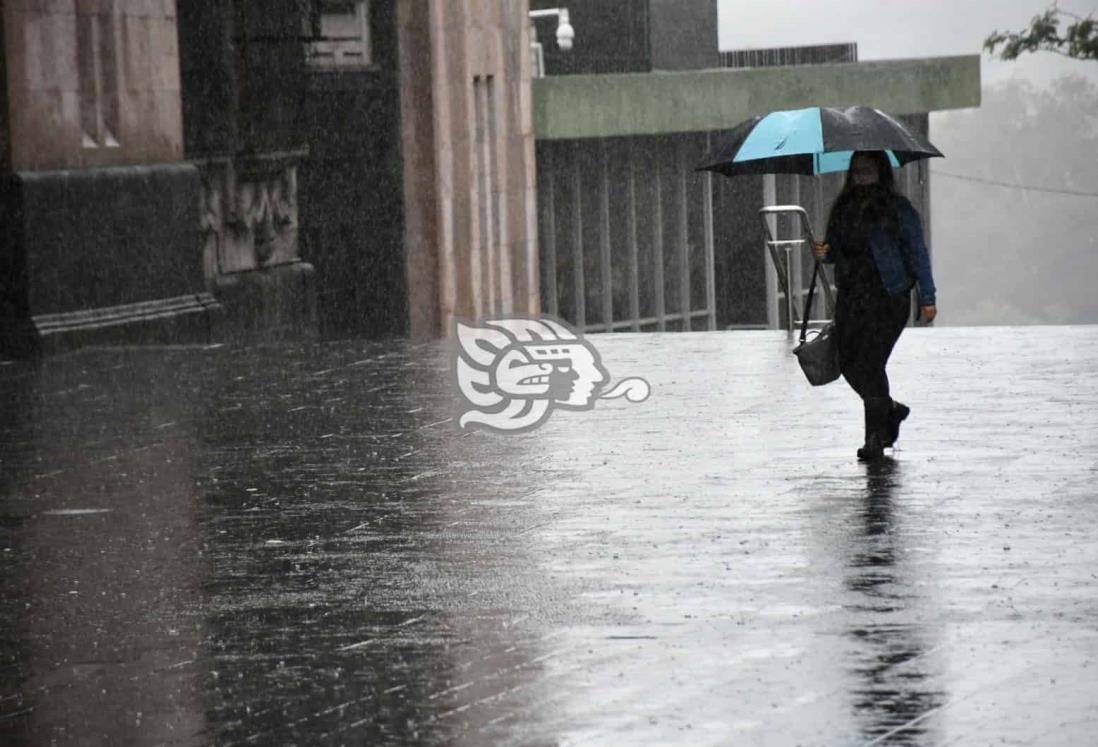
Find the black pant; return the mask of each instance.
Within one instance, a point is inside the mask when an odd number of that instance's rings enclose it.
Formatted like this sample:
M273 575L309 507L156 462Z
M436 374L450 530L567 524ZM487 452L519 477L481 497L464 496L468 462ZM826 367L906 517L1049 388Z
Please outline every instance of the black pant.
M892 295L880 288L867 292L844 293L841 289L836 304L836 337L842 374L848 383L863 400L874 398L888 398L890 394L889 383L885 368L889 357L910 316L910 293Z

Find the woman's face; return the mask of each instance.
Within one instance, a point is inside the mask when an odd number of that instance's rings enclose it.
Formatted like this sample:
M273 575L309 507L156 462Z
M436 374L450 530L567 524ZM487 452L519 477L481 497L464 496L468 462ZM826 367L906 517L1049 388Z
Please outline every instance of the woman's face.
M879 179L879 175L877 165L870 157L860 154L856 154L851 161L850 170L854 185L859 186L869 186L877 183Z

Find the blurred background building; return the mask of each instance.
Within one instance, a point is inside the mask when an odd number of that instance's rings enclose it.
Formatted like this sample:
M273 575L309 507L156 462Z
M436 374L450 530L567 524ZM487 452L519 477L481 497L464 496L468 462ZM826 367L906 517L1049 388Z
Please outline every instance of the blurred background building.
M845 177L749 176L727 179L693 171L724 129L757 113L810 106L874 105L899 115L912 128L926 135L929 111L978 105L979 61L978 56L858 63L856 43L774 49L718 50L716 3L710 0L624 0L615 3L579 2L569 8L577 36L571 52L545 49L547 78L535 81L539 216L543 308L588 330L694 330L785 326L784 303L774 268L763 248L766 231L756 212L765 204L801 204L807 209L816 234L823 234L826 212ZM929 229L929 171L925 161L900 169L897 183L920 210ZM806 251L794 268L794 294L798 303L811 273L811 259ZM791 221L773 227L784 237L799 235ZM538 30L538 39L551 38L551 26ZM534 0L534 8L551 4Z

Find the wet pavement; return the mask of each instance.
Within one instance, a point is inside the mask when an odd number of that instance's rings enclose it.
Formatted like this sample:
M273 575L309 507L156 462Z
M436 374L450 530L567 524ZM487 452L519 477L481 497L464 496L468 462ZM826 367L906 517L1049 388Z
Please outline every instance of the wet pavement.
M613 378L644 376L653 388L647 402L605 401L589 412L556 412L542 428L519 436L456 431L446 349L439 344L345 342L308 346L84 351L33 366L0 365L0 743L7 745L1003 745L1094 745L1098 719L1098 327L908 329L890 366L895 394L914 408L892 459L870 467L853 459L862 432L857 400L841 383L816 390L804 383L781 331L591 336Z

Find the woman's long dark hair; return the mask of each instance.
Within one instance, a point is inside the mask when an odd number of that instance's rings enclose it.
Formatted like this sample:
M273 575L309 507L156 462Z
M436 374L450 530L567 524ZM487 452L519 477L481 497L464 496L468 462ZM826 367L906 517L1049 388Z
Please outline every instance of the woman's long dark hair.
M895 189L895 182L892 166L886 153L879 151L856 151L851 158L852 165L855 157L861 156L872 161L877 168L878 178L877 182L870 191L862 190L854 184L852 171L848 170L842 191L837 197L829 215L827 233L833 235L838 232L847 233L864 228L865 222L883 219L893 222L896 202L900 198ZM858 197L866 198L867 194L869 198L867 203L860 206L856 204ZM854 223L864 224L861 226L851 225Z
M856 157L861 157L870 160L877 167L878 177L878 184L890 193L895 193L895 182L891 163L886 153L880 150L873 151L856 151L851 158L851 166ZM846 193L854 187L852 171L848 169L842 192Z

